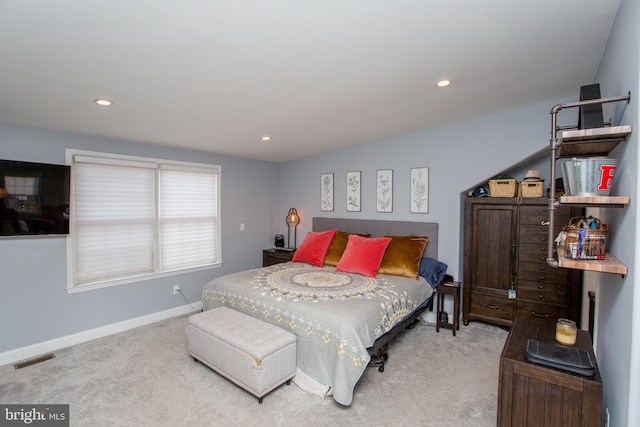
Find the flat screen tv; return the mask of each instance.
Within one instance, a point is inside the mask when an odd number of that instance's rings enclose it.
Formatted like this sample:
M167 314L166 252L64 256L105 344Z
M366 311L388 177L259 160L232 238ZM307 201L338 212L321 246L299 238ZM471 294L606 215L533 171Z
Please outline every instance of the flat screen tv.
M46 164L9 160L0 160L0 237L64 235L69 233L69 205L70 183L70 167L65 165Z

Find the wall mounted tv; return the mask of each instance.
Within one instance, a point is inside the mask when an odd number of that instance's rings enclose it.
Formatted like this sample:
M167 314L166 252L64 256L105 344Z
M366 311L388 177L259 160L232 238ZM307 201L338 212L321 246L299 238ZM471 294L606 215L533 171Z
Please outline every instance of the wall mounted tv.
M69 205L70 183L70 166L7 160L0 160L0 237L41 236L64 235L69 233Z

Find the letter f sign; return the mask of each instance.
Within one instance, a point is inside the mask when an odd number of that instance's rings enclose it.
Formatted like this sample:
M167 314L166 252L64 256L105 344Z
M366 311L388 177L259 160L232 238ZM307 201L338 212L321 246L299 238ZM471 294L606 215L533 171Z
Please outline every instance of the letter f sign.
M598 188L599 191L603 191L610 190L611 184L615 173L616 167L615 165L600 165L601 173L600 182Z

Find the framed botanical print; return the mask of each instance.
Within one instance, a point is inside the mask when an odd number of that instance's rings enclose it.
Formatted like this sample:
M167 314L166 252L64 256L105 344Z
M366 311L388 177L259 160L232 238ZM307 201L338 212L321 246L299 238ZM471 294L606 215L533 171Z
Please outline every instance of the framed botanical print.
M347 203L346 210L349 212L357 212L361 211L361 171L354 171L352 172L347 172L346 178L347 192Z
M376 212L393 212L393 170L378 170L376 176Z
M413 213L428 213L428 168L425 167L421 168L412 168L410 175L411 181L410 186L411 201L410 212Z
M321 175L320 183L321 191L321 211L334 211L334 173L325 173Z

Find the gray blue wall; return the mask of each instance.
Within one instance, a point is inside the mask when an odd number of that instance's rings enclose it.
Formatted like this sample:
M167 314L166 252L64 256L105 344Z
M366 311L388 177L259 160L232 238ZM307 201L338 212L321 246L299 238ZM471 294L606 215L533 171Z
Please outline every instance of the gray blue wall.
M597 337L596 351L605 389L604 406L610 410L610 426L640 426L640 314L640 295L637 280L640 263L638 259L638 231L640 227L638 215L638 201L640 197L638 182L639 142L639 117L638 102L640 98L639 82L640 78L640 32L637 27L640 20L640 2L633 0L623 0L596 79L601 85L602 96L623 95L631 91L631 103L627 105L623 103L612 105L607 108L614 122L633 126L633 132L627 141L612 152L612 156L620 159L615 184L617 194L630 196L631 204L623 209L600 209L612 231L608 244L610 251L628 267L628 273L625 278L608 274L599 274Z
M172 294L172 284L180 284L184 294L191 303L200 301L203 284L222 274L262 266L262 249L273 245L272 217L278 212L279 167L277 163L243 159L206 153L175 149L4 124L0 124L0 158L27 161L61 164L65 163L65 148L71 148L222 165L221 189L222 209L222 267L132 283L108 288L69 294L66 290L66 241L64 237L0 239L0 354L6 351L120 322L185 305L184 298ZM245 223L246 231L240 233L240 223Z
M311 217L318 216L435 222L439 223L439 258L449 265L449 273L458 279L462 278L461 194L481 183L532 156L548 155L550 109L556 102L550 102L510 111L504 113L342 149L281 164L281 208L296 207L302 219L299 229L299 242L311 227ZM429 214L410 214L410 168L429 167ZM393 169L393 213L376 213L376 170ZM362 210L358 212L346 212L346 175L348 171L362 171ZM334 173L335 208L333 212L320 212L320 173ZM526 166L511 175L520 180L524 177ZM548 170L549 159L545 157L540 168ZM280 216L285 217L284 209Z

